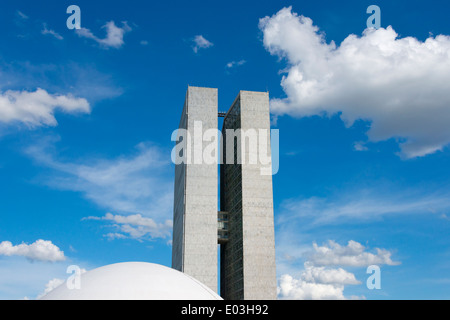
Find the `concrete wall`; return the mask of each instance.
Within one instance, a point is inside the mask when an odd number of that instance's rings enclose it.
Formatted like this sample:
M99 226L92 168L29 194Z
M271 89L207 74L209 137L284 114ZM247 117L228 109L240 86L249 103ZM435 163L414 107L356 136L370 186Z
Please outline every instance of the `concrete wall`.
M195 278L217 292L218 284L217 220L218 204L218 164L208 164L202 163L202 152L206 145L210 146L211 142L194 142L194 136L198 137L198 132L194 135L194 122L201 122L202 134L208 129L218 129L218 94L217 89L209 88L189 87L187 92L185 105L179 126L184 127L190 132L192 140L191 147L191 164L176 165L175 174L175 188L172 267L177 269Z
M242 165L242 218L243 240L243 253L244 299L276 299L276 277L275 254L274 224L273 201L272 175L262 175L262 169L267 166L259 162L260 154L254 154L258 159L258 164L249 164L250 152L256 152L246 145L243 151L245 158ZM269 96L267 92L258 92L240 91L241 113L241 130L256 129L266 129L269 135L270 127ZM270 157L270 138L268 138L265 146ZM258 135L258 146L256 153L262 150L260 143L261 135Z
M221 291L224 299L276 299L276 276L272 179L272 175L263 175L262 172L267 172L267 164L260 162L260 154L261 148L260 141L261 137L259 129L264 129L267 134L264 146L267 152L263 160L270 159L270 126L269 97L267 92L257 92L241 91L229 111L227 117L231 117L228 122L225 118L223 131L234 124L235 118L242 133L240 138L241 158L241 165L224 164L221 169L221 203L221 210L229 211L230 220L229 227L229 242L221 246ZM248 140L244 142L245 134L253 130L256 134L257 139L251 147ZM230 180L235 181L236 175L232 174L237 170L241 171L237 176L240 180L237 186L235 182L227 181L228 175ZM231 139L226 135L225 142L225 148L230 145ZM239 118L233 117L232 113L240 109ZM250 159L257 159L257 161L250 163ZM233 172L226 176L225 172Z

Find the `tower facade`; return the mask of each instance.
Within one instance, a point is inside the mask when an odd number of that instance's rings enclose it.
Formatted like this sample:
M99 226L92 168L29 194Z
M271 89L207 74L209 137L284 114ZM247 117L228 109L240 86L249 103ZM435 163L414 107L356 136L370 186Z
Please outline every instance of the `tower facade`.
M228 213L228 240L222 244L220 249L221 275L221 296L227 299L276 299L276 283L273 204L272 174L265 171L271 163L270 137L268 136L270 131L269 97L267 92L257 92L241 91L225 116L222 131L222 149L225 156L233 159L223 159L220 171L220 211Z
M218 194L217 190L218 180L218 173L217 162L210 164L204 163L202 157L204 146L202 138L206 131L212 129L217 130L218 122L218 89L193 87L189 87L187 91L177 137L178 144L177 155L182 160L175 164L174 212L173 221L172 267L195 278L216 292L218 291L218 259L217 230Z
M267 92L240 91L227 113L218 113L217 102L217 89L189 87L180 123L180 129L184 129L185 137L177 136L177 155L181 154L184 162L175 165L175 187L172 267L190 275L217 291L218 281L218 243L220 246L220 294L225 299L276 299L276 282L273 201L271 166L269 97ZM199 131L205 138L206 131L216 129L221 140L208 139L200 144ZM216 146L219 151L215 162L200 160L201 155L211 155L211 150ZM218 132L218 115L224 118L222 132ZM218 188L218 164L220 164L220 188ZM220 193L220 212L218 207Z

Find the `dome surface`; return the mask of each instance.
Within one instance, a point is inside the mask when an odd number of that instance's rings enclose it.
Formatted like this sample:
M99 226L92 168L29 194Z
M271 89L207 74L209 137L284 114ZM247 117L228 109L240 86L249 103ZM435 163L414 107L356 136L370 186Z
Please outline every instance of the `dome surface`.
M171 268L157 264L142 262L123 262L104 266L81 274L80 283L80 289L69 289L65 282L41 298L43 300L223 300L219 295L197 280L181 272Z

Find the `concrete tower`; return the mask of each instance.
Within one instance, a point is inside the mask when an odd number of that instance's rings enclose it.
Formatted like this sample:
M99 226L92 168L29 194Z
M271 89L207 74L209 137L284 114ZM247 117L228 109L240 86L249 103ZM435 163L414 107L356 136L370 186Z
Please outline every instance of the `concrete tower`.
M178 135L176 153L182 156L182 163L175 166L175 189L172 267L192 276L216 291L218 283L218 244L220 244L220 286L221 296L225 299L276 299L276 282L272 183L271 166L269 97L267 92L240 91L227 113L218 113L217 100L217 89L189 87L187 93L179 128L186 134L182 137ZM218 128L218 116L224 117L220 152L221 158L212 163L201 158L205 148L217 147L218 140L200 141L207 130ZM220 162L220 211L218 211L218 166Z
M220 249L221 257L221 296L225 299L276 299L276 283L273 206L272 174L267 172L267 161L270 169L270 128L269 97L267 92L257 92L241 91L225 116L222 130L223 144L222 148L227 157L231 154L232 159L224 159L220 172L220 202L221 212L228 212L228 241L223 242Z
M204 163L202 157L203 146L202 137L207 129L217 129L218 123L218 89L193 87L188 88L179 127L181 129L176 140L180 142L183 162L175 165L174 213L173 222L172 267L195 278L216 292L218 291L218 248L217 244L218 178L217 162L210 164Z

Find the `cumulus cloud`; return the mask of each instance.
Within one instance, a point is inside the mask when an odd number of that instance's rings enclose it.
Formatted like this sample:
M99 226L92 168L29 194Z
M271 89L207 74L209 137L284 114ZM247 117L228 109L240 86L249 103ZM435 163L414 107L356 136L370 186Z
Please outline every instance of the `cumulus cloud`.
M313 251L308 254L308 260L315 265L326 266L334 265L351 266L359 267L373 265L397 265L401 263L392 260L391 257L392 253L388 250L385 249L375 248L375 253L365 252L366 248L361 244L352 240L348 241L347 246L343 246L331 240L327 244L320 246L313 242Z
M282 299L315 300L331 300L360 299L365 297L345 296L344 291L345 287L349 285L358 285L362 283L356 279L354 274L342 268L342 266L353 267L366 267L370 265L397 265L400 263L392 261L391 257L392 253L385 249L375 249L375 253L367 252L367 248L355 241L350 240L346 246L340 245L331 239L327 245L319 246L314 242L312 249L308 250L304 255L307 260L304 264L304 268L300 272L299 276L292 276L297 273L295 269L284 273L279 277L278 284L278 298ZM292 256L289 263L294 263ZM287 266L282 266L285 272Z
M314 266L310 261L305 264L305 270L302 274L302 278L304 281L317 283L328 284L356 285L361 283L360 281L356 280L355 275L341 268L337 268L335 269L331 268L319 267Z
M277 291L279 299L296 300L344 300L345 298L343 292L345 286L339 285L325 284L308 282L301 279L296 279L290 275L286 274L280 277L279 284Z
M369 141L377 142L393 138L397 140L401 149L400 155L406 159L434 153L450 143L450 96L447 91L450 81L450 37L446 35L431 36L423 42L411 37L400 38L391 26L378 29L366 29L361 36L349 35L338 47L333 41L327 43L324 35L310 18L295 14L290 7L281 10L273 16L260 19L259 26L263 33L263 41L265 48L272 54L288 61L287 74L282 76L281 85L287 97L271 99L271 110L276 115L286 114L297 117L338 114L347 126L352 126L355 121L360 120L369 121L371 125L367 133Z
M197 53L199 49L205 49L210 47L213 46L213 43L204 38L202 35L196 35L192 41L193 41L193 46L192 48L195 53Z
M124 37L125 33L129 32L133 29L129 26L126 21L122 22L122 27L117 27L113 20L105 24L102 28L106 29L106 38L100 38L93 34L90 30L85 28L77 29L76 32L78 36L94 40L96 42L103 48L114 48L118 49L124 45Z
M278 298L282 299L299 300L342 300L347 299L344 294L345 285L357 285L362 283L356 279L354 274L347 271L341 268L334 268L316 267L306 261L305 268L297 279L291 275L287 274L282 275L278 282Z
M30 127L36 127L45 125L50 126L56 126L57 122L54 116L55 111L58 110L68 113L90 113L90 106L87 100L82 98L76 98L70 94L66 95L49 94L46 90L39 88L35 92L23 91L19 91L9 90L5 92L0 92L0 122L7 123L23 123Z
M55 245L50 241L40 239L31 244L27 244L23 243L18 245L14 245L9 241L4 241L0 243L0 255L9 256L21 256L25 257L31 261L48 261L53 262L60 261L64 261L66 258L63 251L62 251Z
M150 239L157 238L165 238L170 236L172 228L172 220L167 220L163 223L157 223L151 218L144 217L140 214L128 215L129 216L121 215L115 215L108 213L102 217L94 217L92 216L83 218L83 220L103 220L110 221L114 223L112 227L118 230L120 232L113 232L106 234L106 237L113 239L117 239L132 238L141 241L150 238Z

